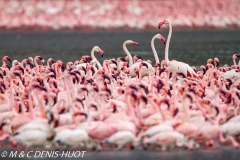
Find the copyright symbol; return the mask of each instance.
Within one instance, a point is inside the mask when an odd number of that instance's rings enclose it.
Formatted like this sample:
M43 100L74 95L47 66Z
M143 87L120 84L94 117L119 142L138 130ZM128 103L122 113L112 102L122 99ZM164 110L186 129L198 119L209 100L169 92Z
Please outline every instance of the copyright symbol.
M8 155L7 151L3 151L1 154L1 157L7 157L7 153Z

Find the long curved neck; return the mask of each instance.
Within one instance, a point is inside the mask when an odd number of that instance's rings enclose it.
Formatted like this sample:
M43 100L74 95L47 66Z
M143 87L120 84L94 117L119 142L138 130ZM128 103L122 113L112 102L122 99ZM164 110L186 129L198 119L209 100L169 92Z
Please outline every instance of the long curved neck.
M124 42L123 45L123 49L129 58L129 65L130 67L133 63L133 59L130 53L129 52L126 47L126 42Z
M91 52L91 57L94 61L95 58L96 62L96 63L98 67L98 69L102 68L102 66L96 58L94 54L95 47L94 47Z
M169 46L170 41L172 33L172 26L170 20L169 23L169 32L166 45L165 50L165 60L167 65L169 65L169 63L170 63L168 58Z
M156 36L154 36L151 41L151 46L154 56L156 63L159 63L159 59L157 53L155 49L154 42L156 38Z
M237 59L233 58L233 65L236 66L236 60Z
M39 66L37 62L37 60L38 59L34 58L34 62L35 66L37 69L38 72L39 70Z
M183 101L182 105L183 105L184 112L186 117L185 116L185 121L188 122L189 120L189 116L190 112L189 114L190 110L189 112L189 106L188 108L189 104L186 99L186 97Z

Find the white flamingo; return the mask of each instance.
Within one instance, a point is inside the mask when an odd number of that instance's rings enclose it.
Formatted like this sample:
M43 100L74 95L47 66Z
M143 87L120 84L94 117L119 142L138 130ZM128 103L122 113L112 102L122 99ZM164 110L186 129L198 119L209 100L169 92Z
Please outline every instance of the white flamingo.
M91 55L92 61L89 63L95 64L96 63L98 67L98 69L102 68L102 66L96 58L94 54L94 52L99 52L102 57L104 53L104 52L100 47L96 46L94 46L91 51ZM85 68L87 67L87 63L81 63L83 64L79 64L75 66L75 69L77 69L82 66Z
M76 147L77 146L82 146L80 147L86 146L87 142L89 139L89 137L86 131L81 129L75 128L77 129L64 129L56 133L56 137L55 135L53 142L56 144L63 144L63 145Z
M129 131L120 131L118 132L117 132L113 134L109 137L106 139L106 143L108 143L112 144L117 145L117 149L120 150L125 146L128 144L129 144L133 147L134 146L134 142L136 143L135 137L133 133Z
M124 42L123 45L123 49L127 55L129 59L129 64L128 73L131 77L135 77L136 75L134 71L134 68L139 68L139 65L143 63L141 62L137 62L133 64L133 59L131 55L127 49L126 46L126 44L138 45L138 43L131 40L128 40ZM151 64L146 61L144 61L145 67L142 68L142 76L145 76L150 74L153 70L153 68Z
M165 61L167 66L171 72L179 72L183 73L186 77L193 79L200 79L193 69L187 64L182 62L177 61L175 60L169 61L168 55L169 49L169 45L172 33L172 27L171 23L169 19L165 19L165 20L159 23L159 28L164 24L169 24L169 32L167 40L167 42L165 50Z
M222 76L226 78L231 79L237 80L240 79L240 71L239 73L238 69L232 69L230 70L225 72L221 74ZM236 68L238 67L236 63L236 58L240 58L240 55L239 54L235 54L232 56L233 62L233 67Z
M165 44L165 39L161 34L157 34L152 38L151 42L151 46L154 56L156 63L159 63L159 59L155 48L154 43L155 39L159 39L160 40Z

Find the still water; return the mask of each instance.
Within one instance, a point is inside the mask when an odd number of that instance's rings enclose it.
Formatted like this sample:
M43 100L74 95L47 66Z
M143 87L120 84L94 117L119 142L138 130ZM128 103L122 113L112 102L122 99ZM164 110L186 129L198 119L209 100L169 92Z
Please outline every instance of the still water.
M152 38L155 34L160 33L166 38L168 33L169 32L157 30L156 31L140 32L0 32L0 57L7 55L12 59L16 59L20 61L31 56L33 57L39 55L46 59L51 57L55 60L61 59L64 62L79 60L82 55L90 55L91 49L97 45L105 52L103 58L98 54L95 55L101 62L105 59L121 57L127 56L122 49L122 45L124 41L129 39L138 42L140 46L127 46L132 55L138 55L147 60L148 59L155 62L150 43ZM173 59L185 62L192 66L199 66L206 63L207 59L210 58L218 57L221 65L227 64L232 65L232 55L240 52L240 30L238 31L174 31L170 43L169 60ZM164 58L164 51L165 45L160 41L156 39L155 45L160 61Z

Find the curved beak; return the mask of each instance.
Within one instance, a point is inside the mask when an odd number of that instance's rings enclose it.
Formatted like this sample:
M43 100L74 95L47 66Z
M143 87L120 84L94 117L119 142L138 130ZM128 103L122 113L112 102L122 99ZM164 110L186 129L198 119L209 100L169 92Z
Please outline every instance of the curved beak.
M160 69L159 73L161 76L161 73L165 71L166 68L162 68L163 69Z
M95 71L93 67L91 67L92 75L96 74L95 73Z
M144 67L148 68L148 65L147 64L143 62L142 65L142 66L146 66Z
M166 43L166 39L165 38L161 36L160 39L164 44Z
M162 21L161 23L160 21L158 28L159 26L159 30L161 27L165 22L166 21Z
M11 63L12 63L12 60L8 57L6 57L7 60Z
M131 44L138 46L140 45L136 42L132 42Z
M99 48L99 52L102 57L103 57L104 51Z

